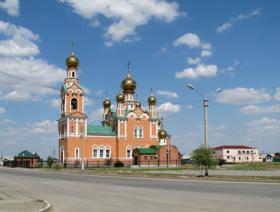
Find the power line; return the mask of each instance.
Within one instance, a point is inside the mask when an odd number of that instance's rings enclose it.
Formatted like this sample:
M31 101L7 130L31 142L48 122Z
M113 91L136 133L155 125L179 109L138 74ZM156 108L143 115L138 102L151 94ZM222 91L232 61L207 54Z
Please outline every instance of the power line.
M12 78L18 80L27 82L33 84L39 85L39 86L51 89L58 91L62 90L61 89L53 86L51 86L38 82L28 79L11 74L10 74L0 71L0 74L5 77ZM178 101L174 100L171 102L179 104L191 104L200 102L201 100L182 101ZM95 99L103 100L104 98L105 97L90 96L92 95L85 94L85 96L90 98ZM158 104L161 104L167 102L165 101L158 101ZM112 100L113 103L116 103L116 100ZM143 101L142 102L144 101L143 98L139 98Z

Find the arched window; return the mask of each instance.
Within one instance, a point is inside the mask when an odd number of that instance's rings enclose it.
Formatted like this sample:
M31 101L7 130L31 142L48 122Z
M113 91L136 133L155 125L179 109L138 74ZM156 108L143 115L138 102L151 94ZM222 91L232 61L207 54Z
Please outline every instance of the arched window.
M73 70L72 74L72 78L76 77L75 76L75 72Z
M77 110L77 107L78 103L76 98L73 98L71 101L71 109L73 110Z

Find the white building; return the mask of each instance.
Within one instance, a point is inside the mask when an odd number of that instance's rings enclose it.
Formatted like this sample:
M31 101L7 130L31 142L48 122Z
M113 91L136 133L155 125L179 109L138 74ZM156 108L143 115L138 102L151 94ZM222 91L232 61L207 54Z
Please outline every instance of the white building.
M225 146L220 146L213 148L212 148L214 156L219 159L223 159L228 163L242 163L259 162L263 162L263 157L259 154L259 150L256 148L247 146L239 145L223 145Z

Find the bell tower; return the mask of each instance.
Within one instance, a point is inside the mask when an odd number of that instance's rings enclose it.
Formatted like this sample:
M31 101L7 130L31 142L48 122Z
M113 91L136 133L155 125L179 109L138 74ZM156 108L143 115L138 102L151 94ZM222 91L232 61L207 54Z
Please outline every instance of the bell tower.
M64 81L62 86L60 95L61 99L61 116L58 122L59 141L60 161L63 162L65 157L66 158L70 156L65 155L65 150L67 153L68 144L70 140L83 138L87 137L87 118L84 112L84 92L80 85L80 82L78 76L78 70L79 60L72 51L68 57L67 56L66 63L67 69L66 73L66 77Z

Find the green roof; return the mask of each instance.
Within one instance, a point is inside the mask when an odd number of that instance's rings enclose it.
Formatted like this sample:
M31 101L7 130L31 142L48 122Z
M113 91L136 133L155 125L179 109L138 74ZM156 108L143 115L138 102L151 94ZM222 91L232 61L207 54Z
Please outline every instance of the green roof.
M153 145L149 147L156 150L158 149L158 150L162 148L164 146L158 145Z
M33 156L37 157L39 155L35 154L34 154L26 150L25 150L18 154L18 157L35 157Z
M87 133L90 134L106 135L116 135L116 134L113 130L111 126L94 125L88 125L87 128Z
M156 153L156 149L152 148L137 148L138 152L141 154L155 154Z

